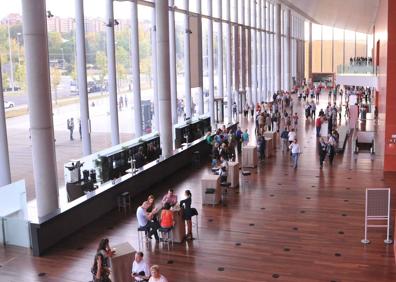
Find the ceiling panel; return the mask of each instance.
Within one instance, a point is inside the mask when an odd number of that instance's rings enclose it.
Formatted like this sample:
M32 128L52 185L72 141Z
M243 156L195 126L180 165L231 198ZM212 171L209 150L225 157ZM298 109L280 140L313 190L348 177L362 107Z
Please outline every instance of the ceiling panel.
M334 27L366 33L371 33L375 20L379 4L379 0L279 0L283 3L298 11L298 12L317 23Z

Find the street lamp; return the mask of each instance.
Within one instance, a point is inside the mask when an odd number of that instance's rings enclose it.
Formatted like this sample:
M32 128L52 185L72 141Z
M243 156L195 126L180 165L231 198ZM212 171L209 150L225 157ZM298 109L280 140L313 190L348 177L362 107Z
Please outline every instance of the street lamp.
M13 92L14 90L14 76L13 72L14 72L13 68L12 51L11 41L10 28L10 23L9 18L7 18L8 36L9 51L10 71L10 85Z
M64 54L64 50L65 49L61 48L62 60L62 69L64 69L65 61Z
M18 52L18 63L20 66L20 60L21 62L20 57L20 48L21 44L22 44L20 40L20 36L23 34L19 32L17 34Z

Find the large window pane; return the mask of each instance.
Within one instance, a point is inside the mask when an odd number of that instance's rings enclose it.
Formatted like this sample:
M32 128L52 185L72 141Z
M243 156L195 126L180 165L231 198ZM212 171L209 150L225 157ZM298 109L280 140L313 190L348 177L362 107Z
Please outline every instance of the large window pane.
M332 51L333 53L332 46L332 29L331 27L323 26L322 33L322 72L331 72L333 71L332 66L332 58L333 56Z
M352 59L356 56L355 53L355 32L346 30L345 33L345 59L344 64L349 64L352 57Z
M343 70L344 60L343 58L344 54L343 55L344 47L344 30L340 29L334 28L334 67L336 72L340 72Z
M316 24L312 24L312 72L316 73L317 72L321 72L321 26Z

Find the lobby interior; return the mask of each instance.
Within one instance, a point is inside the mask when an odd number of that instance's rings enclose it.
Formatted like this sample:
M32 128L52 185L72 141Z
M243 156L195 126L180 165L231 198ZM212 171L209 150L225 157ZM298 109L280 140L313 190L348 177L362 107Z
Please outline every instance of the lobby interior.
M82 127L81 139L72 144L53 142L54 135L68 139L68 130L55 130L52 120L50 73L48 61L46 0L22 0L22 18L29 103L31 146L20 140L22 132L8 127L11 118L5 118L9 110L0 109L1 161L0 187L27 176L30 248L5 243L0 249L0 281L92 281L91 268L98 243L103 238L109 238L111 247L127 242L136 250L144 251L144 260L151 265L157 264L168 281L396 281L395 250L394 244L385 244L386 228L368 228L369 244L363 244L366 196L366 188L390 188L390 239L396 234L394 221L396 196L393 190L396 184L396 94L392 91L396 86L396 2L388 0L294 0L258 0L174 1L150 0L122 1L104 0L100 3L106 6L106 44L109 87L108 112L110 129L105 133L90 133L89 95L83 89L79 97ZM223 125L238 127L249 132L249 145L257 146L255 117L243 115L243 103L272 102L274 92L293 90L294 82L311 81L320 74L347 85L371 87L370 117L377 108L377 118L359 119L347 139L344 151L336 155L332 166L326 161L323 169L319 168L318 144L314 119L305 119L305 101L292 94L294 110L300 117L296 130L302 152L297 169L293 168L290 154L282 152L280 134L275 134L272 154L252 168L242 168L242 154L235 157L240 166L238 187L228 188L221 203L213 206L204 204L201 184L202 178L212 174L210 150L202 131L200 137L188 144L175 145L177 127L209 117L212 134ZM141 93L132 86L130 103L135 106L130 117L134 130L133 135L119 131L115 47L113 5L117 2L131 9L130 50L139 50L138 21L142 7L151 7L156 20L154 42L156 49L156 89L153 121L159 128L150 135L145 135L142 123ZM145 165L143 171L123 174L102 184L94 191L68 203L65 188L59 185L65 163L78 159L85 161L111 148L124 149L129 139L139 142L153 136L159 141L163 157ZM187 188L192 192L192 205L199 212L194 220L193 239L173 244L170 249L153 240L144 243L141 248L138 238L136 210L149 195L154 195L156 205L161 207L161 199L171 187L181 201ZM75 0L76 42L76 61L79 89L87 88L85 53L84 41L84 0ZM375 154L353 152L356 133L372 130L375 137ZM369 73L352 73L349 61L351 57L373 58ZM184 49L176 46L173 33L175 13L182 17ZM131 84L140 88L139 65L139 51L131 53ZM131 207L120 211L117 207L117 197L124 192L131 194ZM185 106L185 117L177 115L178 96L187 104L197 103L197 110ZM330 100L325 89L321 92L317 110L325 109ZM176 73L176 47L181 51L184 71ZM338 127L349 126L344 107ZM230 106L235 101L239 107L235 117ZM198 150L200 159L191 161ZM197 89L197 96L192 95L192 88ZM219 37L220 28L216 26L220 23L223 35ZM374 81L376 87L364 83Z

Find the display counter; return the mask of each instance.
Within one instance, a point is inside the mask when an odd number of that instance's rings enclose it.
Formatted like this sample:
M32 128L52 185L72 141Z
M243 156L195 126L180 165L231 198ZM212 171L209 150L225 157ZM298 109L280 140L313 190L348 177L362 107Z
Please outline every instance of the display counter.
M144 166L133 174L126 174L117 179L100 184L98 188L71 202L63 205L60 209L42 218L30 217L30 226L33 251L33 255L38 256L55 244L90 223L106 214L116 207L116 199L118 195L124 192L129 192L133 197L147 190L152 186L160 182L185 166L191 164L191 160L194 152L199 151L202 156L208 155L210 148L203 137L193 142L186 147L175 150L173 155L165 159L160 159Z
M194 152L198 151L202 157L209 155L210 148L203 137L185 146L174 151L173 155L165 159L161 158L145 165L139 169L133 174L126 174L116 179L99 184L97 189L88 192L84 195L71 202L62 204L58 210L44 217L39 218L30 213L29 215L32 247L34 256L40 256L47 250L65 238L87 225L100 218L117 207L117 196L124 192L129 192L132 198L164 180L184 167L190 165Z

